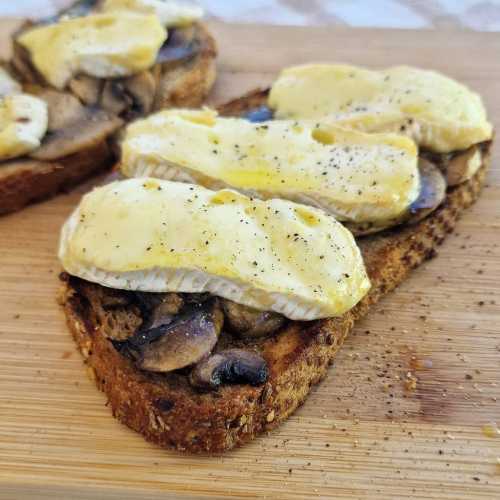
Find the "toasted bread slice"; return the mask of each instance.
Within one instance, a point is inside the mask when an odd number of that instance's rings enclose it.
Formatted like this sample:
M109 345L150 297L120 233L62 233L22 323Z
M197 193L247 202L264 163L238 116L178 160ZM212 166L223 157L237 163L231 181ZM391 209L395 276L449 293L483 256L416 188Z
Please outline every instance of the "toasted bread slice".
M120 78L99 79L82 75L71 80L66 90L71 92L86 105L98 106L105 110L116 114L128 121L151 112L170 107L196 107L202 104L214 84L216 77L216 64L217 48L215 40L203 23L195 22L192 26L172 29L166 42L160 50L156 61L152 68L132 76ZM16 41L16 37L25 30L34 25L28 21L13 36L13 55L10 68L22 84L34 84L48 87L47 83L31 62L29 52Z
M263 386L227 385L214 392L201 393L192 388L185 373L156 374L139 370L131 360L119 352L107 337L110 330L131 330L142 323L140 311L128 292L110 289L64 274L60 298L71 331L98 387L106 393L114 416L131 428L139 432L149 441L164 447L197 453L219 453L249 441L261 433L277 427L304 401L311 387L322 379L355 321L366 314L372 304L403 281L412 269L436 254L436 248L453 229L460 214L477 199L484 181L489 159L488 147L483 150L483 165L471 180L449 189L445 202L434 212L415 225L402 226L358 240L372 284L372 290L356 307L341 317L311 322L292 322L272 338L254 340L249 344L263 355L269 365L269 379ZM227 115L241 115L265 102L265 93L256 92L220 107L220 112ZM225 347L241 347L243 342L225 334L222 341Z
M203 23L196 23L190 28L177 30L177 35L172 37L173 47L169 46L161 62L157 63L151 70L125 80L125 90L122 94L117 90L123 87L110 87L108 92L117 98L111 104L107 98L105 83L100 82L97 88L90 79L75 81L69 89L83 104L89 107L97 106L116 116L115 121L128 120L152 110L175 106L184 107L197 107L202 103L212 87L216 77L215 60L217 52L215 41ZM72 154L55 159L33 158L25 157L0 163L0 215L18 210L30 203L47 198L75 185L110 166L114 159L113 146L106 139L92 144ZM30 63L26 51L14 42L14 54L11 64L11 69L29 92L36 87L39 93L55 93L46 84ZM125 101L120 103L120 95Z
M47 198L72 187L109 166L112 158L111 151L106 141L102 141L97 145L61 159L50 161L43 161L27 158L23 158L7 162L0 166L0 215L2 215L19 210L29 204Z

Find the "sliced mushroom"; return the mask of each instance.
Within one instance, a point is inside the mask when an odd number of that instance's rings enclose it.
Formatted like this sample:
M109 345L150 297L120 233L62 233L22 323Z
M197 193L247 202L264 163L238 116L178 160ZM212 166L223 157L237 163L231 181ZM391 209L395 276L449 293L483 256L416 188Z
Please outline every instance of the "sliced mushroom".
M253 386L261 385L267 381L269 374L268 366L265 360L257 353L240 349L228 349L212 355L196 365L190 375L190 383L195 387L202 389L216 389L222 384L249 384Z
M31 157L42 160L52 160L64 157L92 147L107 139L111 134L121 127L122 120L101 110L88 109L84 118L77 121L62 129L56 130L47 134L43 141L42 146L30 154Z
M170 324L174 319L175 315L179 314L184 302L181 296L175 293L159 293L137 292L135 294L143 313L146 317L146 322L148 329L156 328Z
M101 79L85 75L78 75L69 81L69 88L80 100L80 101L86 105L96 105L98 102L101 94L103 83Z
M415 201L409 206L409 213L403 222L411 223L415 223L423 219L437 208L444 200L446 196L446 190L447 186L445 178L437 167L432 163L424 159L419 159L419 168L421 187L419 195Z
M195 28L192 26L184 28L174 28L169 31L169 36L158 52L155 64L170 64L175 63L189 59L195 56L199 48L199 41L197 42L195 35Z
M102 0L78 0L66 8L60 11L54 16L49 17L42 20L39 24L51 24L59 21L62 17L67 18L80 17L89 14L98 7Z
M149 113L151 110L153 105L157 84L154 77L150 71L144 71L128 78L124 80L124 86L132 101L131 109L135 114L142 115Z
M86 114L86 109L79 101L76 97L69 93L43 88L32 84L25 89L30 93L45 101L47 105L49 117L48 124L48 131L51 132L62 129L76 122L85 118Z
M448 185L453 186L461 183L471 178L482 164L482 156L480 148L476 145L474 145L466 150L452 156L448 163L444 165L444 169Z
M445 199L447 186L445 178L438 167L433 163L423 158L419 158L419 169L421 184L419 195L415 201L410 205L408 209L400 218L379 223L364 223L344 222L343 224L356 236L362 236L372 234L400 224L413 224L423 219L435 210Z
M128 95L126 91L123 79L118 79L116 80L109 80L105 81L102 92L100 102L100 106L104 109L114 114L119 115L132 106L133 102L131 96Z
M199 306L194 306L191 311L177 319L169 325L154 328L142 333L149 340L141 349L141 355L137 365L142 369L157 372L168 372L189 366L196 363L205 356L209 355L216 343L223 324L223 315L217 300L213 299Z
M277 313L269 311L262 311L245 306L226 299L224 299L222 303L224 313L230 330L239 336L245 338L258 338L268 336L272 334L282 327L285 321L284 317Z

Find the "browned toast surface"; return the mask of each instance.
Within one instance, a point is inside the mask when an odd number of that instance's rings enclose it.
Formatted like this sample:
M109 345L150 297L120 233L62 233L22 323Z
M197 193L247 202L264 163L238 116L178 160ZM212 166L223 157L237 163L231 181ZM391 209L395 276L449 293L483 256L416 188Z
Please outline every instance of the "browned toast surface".
M485 153L483 166L471 180L450 189L444 203L428 217L414 225L402 226L358 240L372 284L372 290L355 308L341 317L313 322L291 322L274 337L250 343L248 347L261 353L268 363L270 374L266 384L259 387L244 385L226 385L213 392L201 393L192 388L183 373L154 374L138 370L131 360L119 353L103 333L105 328L119 328L141 321L136 307L125 299L120 309L107 310L106 304L114 303L116 294L127 294L65 276L61 296L69 327L99 388L107 394L114 415L125 424L144 435L146 439L161 446L194 452L218 453L247 442L259 434L278 426L304 401L311 387L322 379L354 322L368 312L370 306L403 281L411 270L436 253L436 248L453 228L461 212L477 199L486 174L488 157ZM241 114L261 104L266 93L255 92L220 108L223 114ZM229 338L225 339L226 345L240 347L242 342Z

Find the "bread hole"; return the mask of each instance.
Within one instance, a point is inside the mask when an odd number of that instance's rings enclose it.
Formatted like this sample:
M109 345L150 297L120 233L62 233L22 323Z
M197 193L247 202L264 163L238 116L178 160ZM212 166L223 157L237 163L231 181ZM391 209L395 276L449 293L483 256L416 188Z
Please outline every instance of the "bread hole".
M335 137L333 133L324 129L318 128L314 128L311 134L312 137L315 141L324 145L331 145L335 143Z

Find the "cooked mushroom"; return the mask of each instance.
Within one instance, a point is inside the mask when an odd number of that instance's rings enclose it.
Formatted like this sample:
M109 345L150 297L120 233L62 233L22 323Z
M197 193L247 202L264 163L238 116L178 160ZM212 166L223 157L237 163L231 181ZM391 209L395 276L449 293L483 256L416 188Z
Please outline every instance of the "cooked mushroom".
M100 106L104 109L114 114L119 115L132 106L132 99L125 90L124 79L117 79L115 80L109 80L105 81L100 100Z
M262 311L245 306L226 299L222 302L224 313L228 323L229 329L234 333L241 337L248 338L258 338L271 335L284 325L285 319L281 314L269 311Z
M228 349L212 355L199 363L195 366L190 375L190 383L195 387L203 389L216 389L222 384L249 384L253 386L261 385L267 381L269 373L268 367L266 361L257 353L240 349Z
M436 209L445 199L447 186L446 181L439 169L432 163L424 159L419 159L419 167L421 186L419 195L415 201L409 206L409 216L405 218L405 222L410 223L414 223L420 221Z
M198 306L194 306L189 312L176 318L176 320L168 325L150 329L138 334L147 340L141 348L141 353L138 364L141 369L157 372L167 372L189 366L196 363L205 356L209 355L216 343L223 324L223 315L217 300L213 299ZM130 340L132 344L136 338Z
M474 145L466 150L452 156L444 167L446 178L448 185L453 186L461 183L467 180L476 172L480 165L482 160L480 148L476 145Z
M156 81L151 72L149 71L144 71L128 78L124 80L124 86L132 101L131 110L134 113L140 115L146 114L150 112L152 108L156 90Z
M145 318L145 323L148 329L156 328L170 324L173 320L175 315L179 313L184 303L183 299L179 294L173 293L160 293L136 292L135 295Z
M100 99L100 106L104 109L117 115L125 115L129 118L149 113L152 108L155 96L157 83L155 78L150 71L145 71L130 77L110 80L108 80L104 83Z
M419 197L410 205L408 210L397 220L385 221L382 223L362 223L344 222L344 225L356 236L361 236L375 233L403 223L408 224L413 224L423 219L437 208L445 199L447 186L445 178L439 169L435 164L423 158L419 158L419 170L421 183Z
M96 105L98 102L101 94L103 83L100 79L82 74L77 76L70 80L69 84L69 88L80 100L80 101L86 105Z
M102 3L102 0L78 0L66 8L62 10L57 14L48 18L43 19L39 24L49 24L57 22L61 18L77 17L84 16L90 13L97 8L100 3Z
M169 64L191 58L197 53L200 44L196 42L194 26L183 28L174 28L169 31L169 36L158 52L155 63L159 64Z
M31 157L42 160L52 160L64 157L78 152L96 145L103 141L119 128L122 124L122 120L103 111L95 110L87 110L85 118L77 121L65 128L47 134L42 143L42 146L30 154Z
M123 123L121 119L106 112L92 107L84 107L72 94L33 87L33 93L48 103L49 116L48 132L44 138L41 146L30 154L32 158L43 160L52 160L73 154L98 144L118 129Z
M69 93L40 87L36 85L31 85L27 87L28 92L45 101L47 105L49 117L48 124L48 131L53 132L64 128L75 122L85 118L86 114L86 109L79 101L76 97Z

